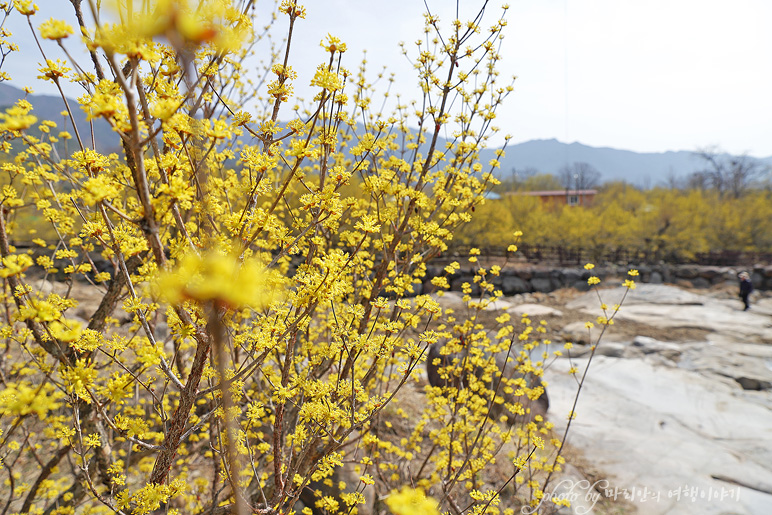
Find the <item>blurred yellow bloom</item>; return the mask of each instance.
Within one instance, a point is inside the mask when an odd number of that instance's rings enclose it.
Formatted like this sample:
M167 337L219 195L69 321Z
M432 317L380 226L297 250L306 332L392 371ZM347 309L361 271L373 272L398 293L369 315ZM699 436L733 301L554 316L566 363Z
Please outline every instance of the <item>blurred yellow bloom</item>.
M23 382L17 384L9 383L7 387L0 392L0 415L19 415L23 416L28 414L35 413L41 421L43 420L49 412L58 409L61 404L59 401L64 395L59 391L57 391L49 384L36 385L28 382Z
M186 255L172 271L161 273L156 283L159 294L163 299L173 304L189 300L200 302L214 301L232 308L248 306L258 309L266 306L279 297L282 289L282 279L278 274L265 269L264 264L255 259L249 259L240 264L235 257L216 252L210 252L201 256L193 254Z
M40 34L42 38L52 40L60 40L67 37L74 32L72 27L69 24L62 20L56 20L52 18L40 24L39 28Z
M0 130L13 130L18 131L27 129L37 122L37 118L34 115L28 114L32 107L25 100L19 100L16 105L7 109L5 113L0 113L0 119L3 123L0 123Z
M198 45L210 42L220 50L234 50L250 35L251 24L229 0L205 0L201 1L183 0L159 0L144 2L141 9L133 8L135 3L124 0L113 0L112 3L128 32L140 37L149 38L164 36L174 44L180 43Z
M59 341L68 343L76 341L81 336L82 330L82 324L75 320L62 319L49 323L49 330L54 337Z
M23 273L28 268L33 265L33 260L28 254L21 254L19 255L11 255L7 256L2 259L2 268L0 268L0 277L5 278Z
M437 501L432 498L426 496L422 489L413 489L405 485L400 491L392 491L385 501L393 515L439 515L438 505Z
M38 8L38 6L29 0L14 0L14 6L17 11L21 14L26 16L30 16L35 14Z

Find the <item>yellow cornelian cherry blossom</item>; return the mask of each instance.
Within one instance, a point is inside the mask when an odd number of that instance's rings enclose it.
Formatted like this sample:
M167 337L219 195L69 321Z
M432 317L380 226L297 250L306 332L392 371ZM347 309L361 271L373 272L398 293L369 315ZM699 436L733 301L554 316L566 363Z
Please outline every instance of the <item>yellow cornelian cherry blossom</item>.
M281 277L265 269L265 265L253 259L249 259L240 264L236 257L210 251L202 256L194 253L189 254L181 260L175 269L161 274L156 284L159 294L170 303L179 303L186 300L190 300L203 303L211 301L234 308L246 307L261 308L267 306L281 294Z
M122 21L123 25L129 32L145 38L165 37L174 44L189 44L196 45L211 43L220 50L229 51L238 48L251 33L251 23L238 8L229 1L215 0L194 1L190 0L160 0L148 1L135 5L133 1L113 0L112 7Z
M27 16L31 16L35 14L38 10L38 6L31 1L33 0L14 0L13 3L15 9L21 14Z
M401 490L393 492L386 497L385 502L394 515L412 515L420 513L426 515L439 515L438 505L437 501L429 497L419 488L415 489L405 486Z
M340 53L344 53L347 49L347 45L338 38L329 34L328 34L325 40L324 40L319 44L327 51L333 53L337 52Z
M51 18L40 25L39 30L42 38L52 40L60 40L65 38L74 33L73 28L66 22L62 20L58 20Z

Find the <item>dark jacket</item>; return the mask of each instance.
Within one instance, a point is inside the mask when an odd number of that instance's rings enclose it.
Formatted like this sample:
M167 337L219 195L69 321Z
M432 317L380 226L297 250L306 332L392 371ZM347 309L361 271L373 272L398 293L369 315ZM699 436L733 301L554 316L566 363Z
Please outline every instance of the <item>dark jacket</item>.
M740 281L740 296L742 297L750 295L751 294L753 290L753 286L750 280L749 280L744 279Z

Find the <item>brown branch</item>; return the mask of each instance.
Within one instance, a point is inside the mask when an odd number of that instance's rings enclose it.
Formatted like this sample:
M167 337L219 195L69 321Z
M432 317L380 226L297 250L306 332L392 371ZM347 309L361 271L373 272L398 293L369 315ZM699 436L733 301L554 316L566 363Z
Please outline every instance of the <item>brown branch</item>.
M35 482L32 486L21 508L19 513L28 513L36 494L42 483L44 481L48 478L52 471L66 454L73 448L71 446L67 445L58 450L56 454L48 461L42 469L40 474Z
M280 501L284 494L285 484L282 477L283 456L282 449L284 436L283 431L284 427L284 414L286 405L286 401L281 403L277 407L273 435L274 481L275 492L274 495L274 502ZM294 352L297 332L293 332L287 342L287 348L285 356L285 361L282 373L282 388L286 388L289 382L289 373L294 357Z
M197 343L196 351L187 383L181 393L179 405L170 419L169 429L162 445L163 449L156 459L149 481L154 484L161 484L166 481L175 455L180 444L191 410L196 399L198 388L211 346L210 336L202 329L198 328L196 337Z
M106 293L103 297L98 308L91 317L88 328L95 331L102 332L104 328L106 318L113 313L119 301L124 287L127 283L125 275L119 271L111 280ZM126 266L129 274L134 273L142 263L142 259L137 254L126 260Z
M68 363L68 357L65 351L60 348L56 340L44 337L45 329L41 324L36 322L32 318L25 321L28 329L32 332L33 337L37 344L47 352L58 360L64 363ZM0 212L0 256L4 258L11 254L8 239L5 217L8 211L4 207ZM18 291L24 291L24 286L22 282L18 277L11 275L7 279L12 291L12 296L17 307L20 311L28 306L23 297L15 294Z
M221 389L223 414L223 419L227 435L226 452L228 463L226 470L235 501L236 515L248 515L249 510L239 483L240 473L242 469L237 446L239 427L232 414L235 405L230 387ZM224 378L230 361L226 347L227 331L218 311L216 302L212 302L208 309L209 313L207 329L212 338L214 349L213 354L219 374Z
M81 7L82 0L70 0L70 1L74 8L78 22L79 27L82 31L86 28L84 19ZM98 79L101 80L105 78L104 73L100 64L95 50L90 50L89 53L92 61L94 65L96 74Z

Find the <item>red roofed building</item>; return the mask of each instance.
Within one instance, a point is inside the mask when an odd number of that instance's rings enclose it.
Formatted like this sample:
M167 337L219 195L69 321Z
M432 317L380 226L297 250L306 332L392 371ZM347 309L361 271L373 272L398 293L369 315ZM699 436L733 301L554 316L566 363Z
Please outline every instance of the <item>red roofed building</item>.
M533 191L517 192L516 194L539 197L543 204L557 206L561 205L578 206L590 206L593 202L594 198L597 193L596 189L580 189L578 190L561 190Z

